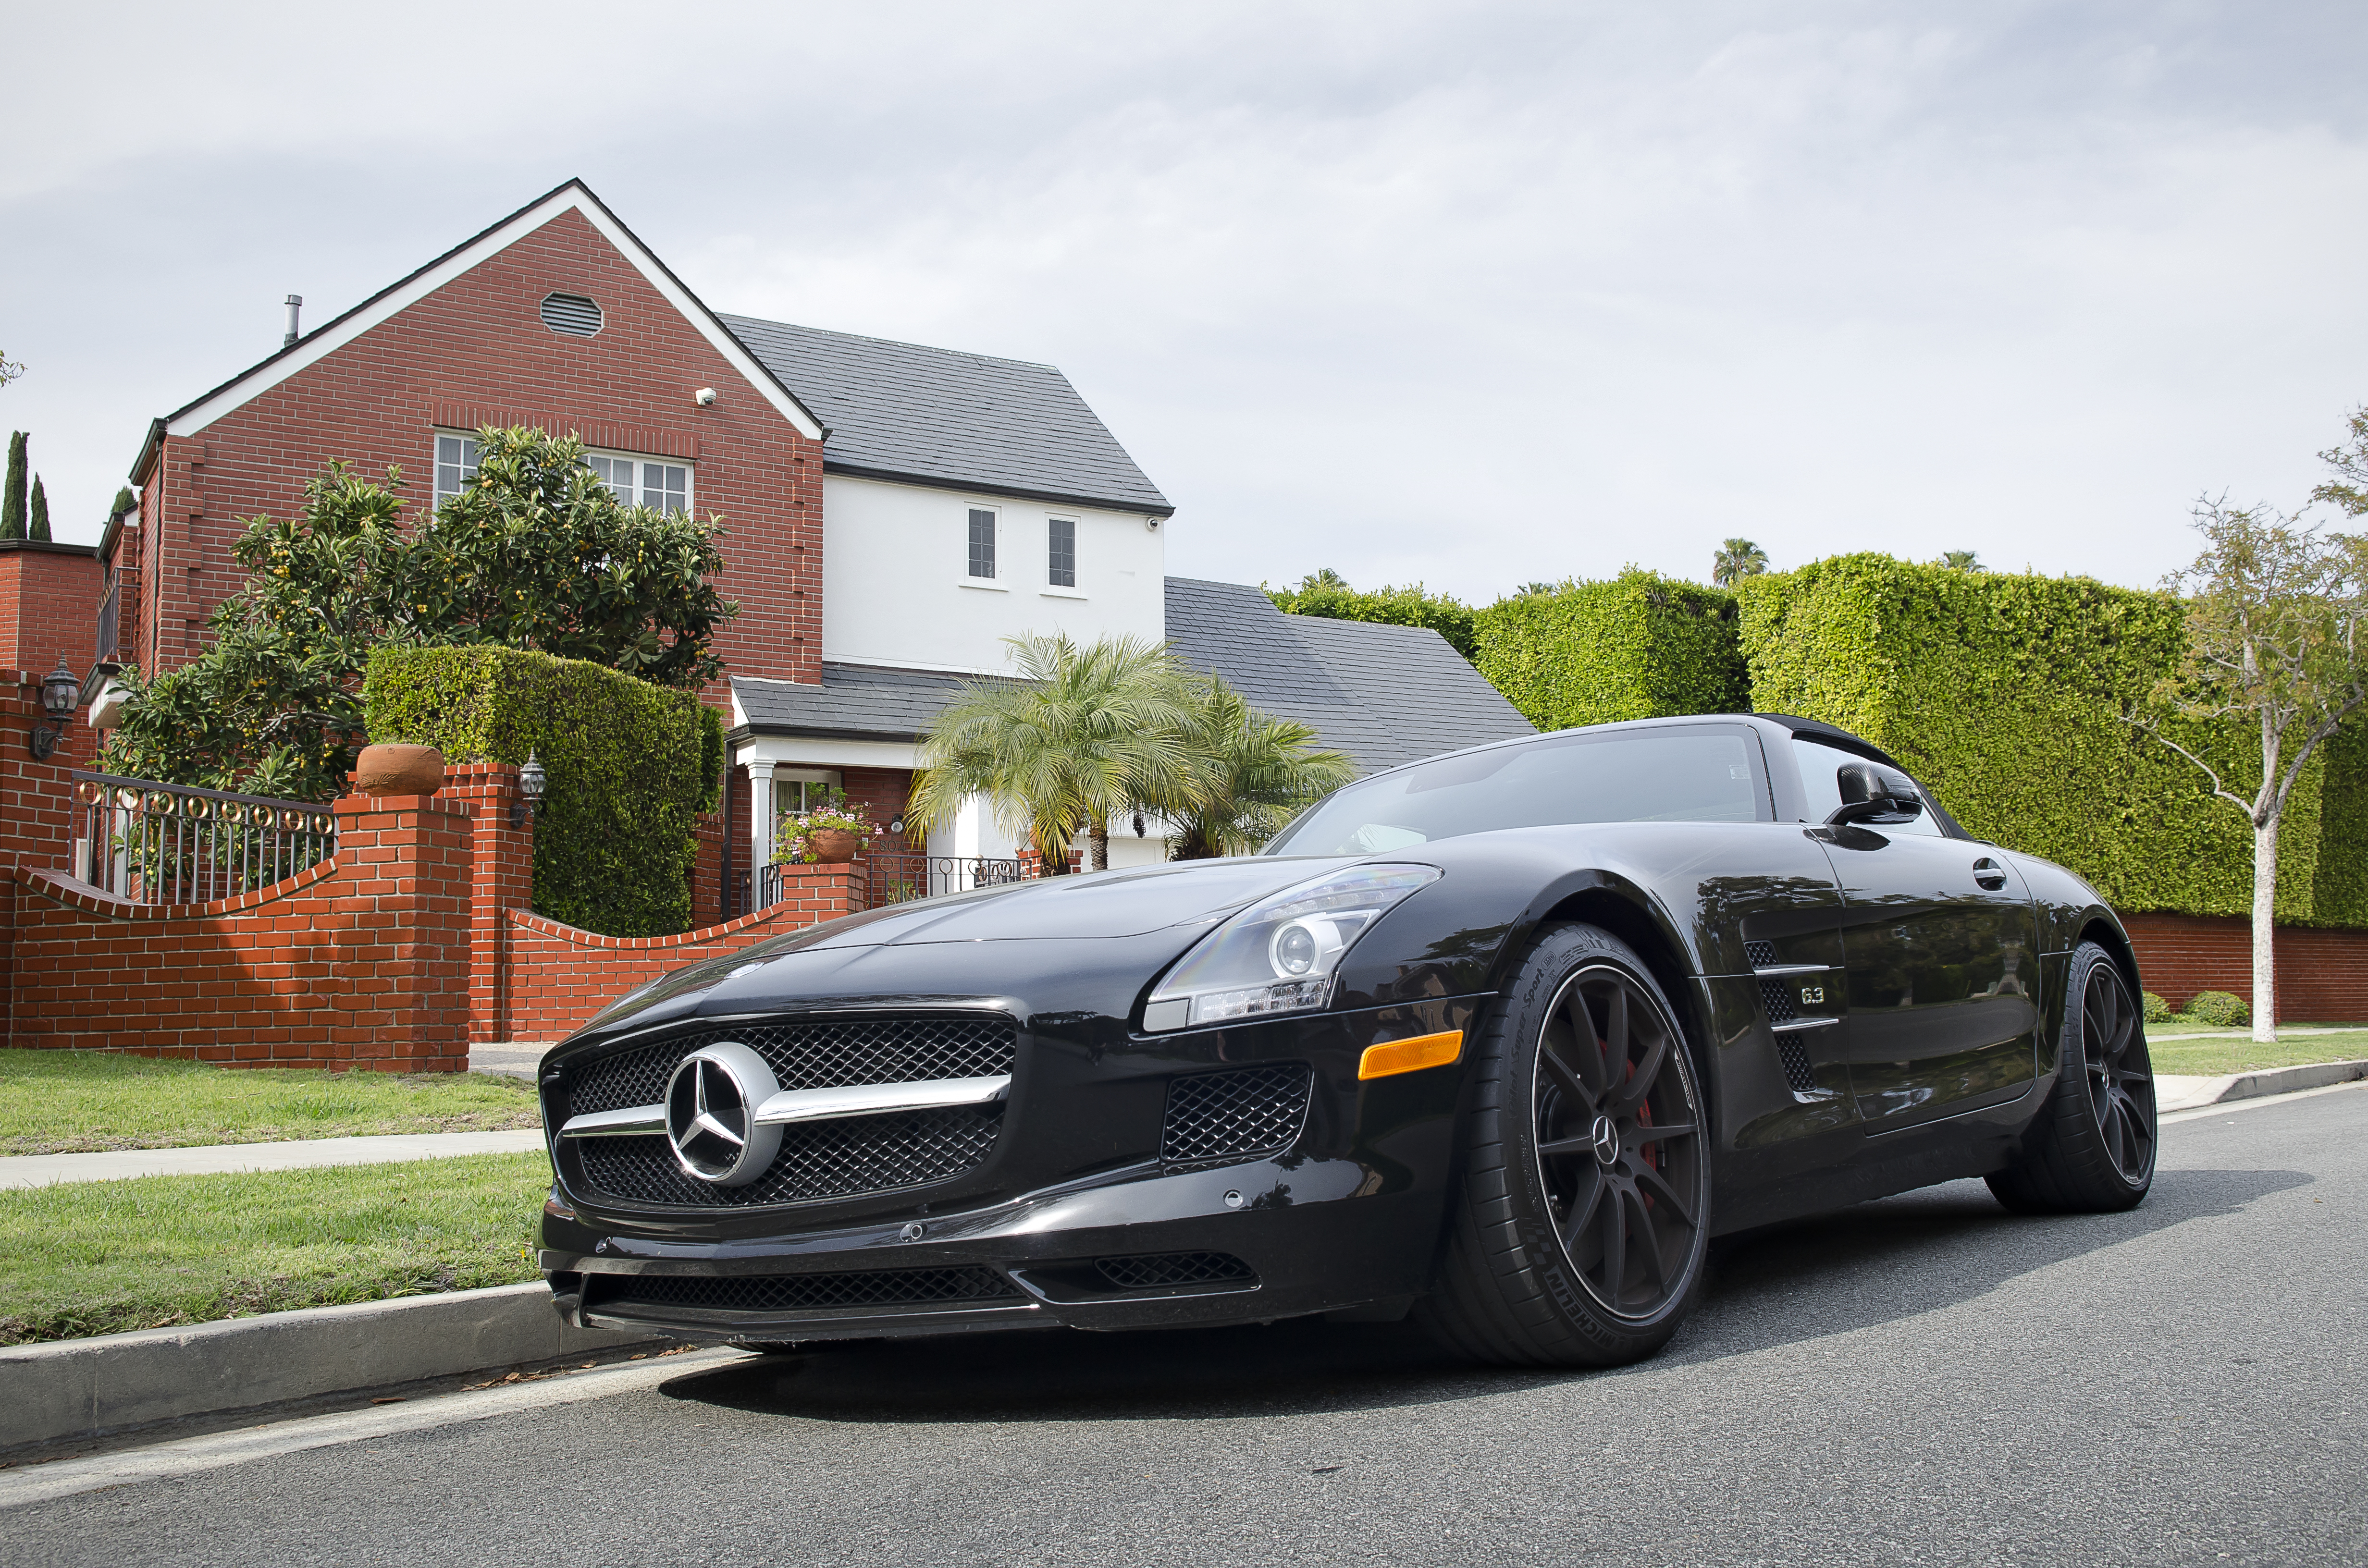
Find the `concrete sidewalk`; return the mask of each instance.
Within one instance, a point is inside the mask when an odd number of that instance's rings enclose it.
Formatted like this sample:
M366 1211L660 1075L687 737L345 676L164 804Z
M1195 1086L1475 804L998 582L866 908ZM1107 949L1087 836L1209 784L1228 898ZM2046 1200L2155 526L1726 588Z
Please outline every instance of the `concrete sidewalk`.
M165 1175L200 1175L376 1164L475 1154L540 1151L544 1145L541 1128L505 1131L358 1137L0 1158L0 1189L37 1187L58 1184Z
M2272 1096L2368 1078L2368 1060L2350 1060L2270 1069L2217 1076L2156 1074L2157 1113L2160 1114L2246 1099Z

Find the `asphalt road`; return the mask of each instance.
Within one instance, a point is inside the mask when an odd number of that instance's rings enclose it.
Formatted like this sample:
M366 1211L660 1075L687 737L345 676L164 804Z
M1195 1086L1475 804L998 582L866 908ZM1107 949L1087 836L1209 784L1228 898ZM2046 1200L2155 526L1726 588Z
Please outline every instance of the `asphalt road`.
M2368 1096L2359 1088L2170 1125L2152 1199L2129 1215L2031 1221L2005 1215L1976 1183L1940 1187L1726 1244L1702 1307L1660 1358L1614 1374L1480 1372L1442 1361L1406 1330L1310 1325L1111 1338L1059 1333L734 1362L645 1390L327 1447L0 1511L0 1563L963 1564L1599 1563L2348 1563L2368 1562Z

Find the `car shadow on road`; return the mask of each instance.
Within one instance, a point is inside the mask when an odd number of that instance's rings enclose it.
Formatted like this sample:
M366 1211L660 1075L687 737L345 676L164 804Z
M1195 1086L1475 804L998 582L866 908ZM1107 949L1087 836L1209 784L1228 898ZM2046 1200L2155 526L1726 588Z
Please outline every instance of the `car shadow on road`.
M1228 1419L1435 1403L1605 1374L1479 1368L1440 1351L1412 1324L1338 1325L1306 1318L1261 1326L1097 1335L1062 1329L815 1346L688 1375L663 1385L667 1397L748 1412L861 1423ZM1721 1240L1693 1315L1652 1366L1705 1362L1892 1322L1975 1299L2020 1277L2190 1221L2226 1215L2313 1178L2294 1170L2166 1171L2146 1205L2126 1214L2032 1218L2005 1212L1978 1182L1959 1182Z

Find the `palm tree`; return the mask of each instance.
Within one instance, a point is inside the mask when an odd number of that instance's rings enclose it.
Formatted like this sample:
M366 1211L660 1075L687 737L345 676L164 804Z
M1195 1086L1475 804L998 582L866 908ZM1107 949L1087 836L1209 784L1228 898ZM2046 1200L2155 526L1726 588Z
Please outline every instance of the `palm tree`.
M1299 591L1304 593L1328 589L1346 591L1349 589L1349 582L1334 569L1326 566L1305 575L1299 585Z
M1556 585L1543 581L1531 581L1520 584L1516 592L1515 597L1548 597L1556 592Z
M1945 568L1977 573L1987 570L1978 562L1976 551L1970 550L1952 550L1943 551L1936 564Z
M1184 741L1190 694L1180 667L1165 648L1135 638L1105 639L1081 649L1067 637L1008 637L1018 678L968 683L933 722L921 744L922 765L907 814L923 833L951 819L967 797L985 795L1008 824L1024 828L1048 875L1066 872L1073 842L1082 829L1088 840L1092 869L1107 869L1109 821L1148 799L1178 800L1190 795Z
M1212 676L1195 685L1183 730L1190 774L1181 796L1144 801L1144 806L1165 816L1181 831L1172 858L1193 859L1249 852L1272 836L1303 807L1356 777L1353 762L1339 751L1316 749L1315 730L1304 723L1279 718L1256 709L1224 681Z
M1765 574L1770 564L1767 553L1753 541L1741 538L1730 538L1723 541L1714 556L1712 576L1714 584L1724 587L1731 587L1743 577Z

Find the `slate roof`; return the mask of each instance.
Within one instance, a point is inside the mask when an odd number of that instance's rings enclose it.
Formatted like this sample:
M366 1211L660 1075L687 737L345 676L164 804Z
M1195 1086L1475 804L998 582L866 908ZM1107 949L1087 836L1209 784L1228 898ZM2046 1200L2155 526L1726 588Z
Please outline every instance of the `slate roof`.
M1284 616L1257 586L1170 577L1167 581L1166 620L1170 645L1189 665L1221 676L1260 709L1311 724L1323 744L1345 751L1367 774L1447 751L1534 733L1534 728L1437 633L1426 629ZM970 676L826 662L819 686L735 676L732 686L755 733L910 743Z
M940 484L1166 516L1175 509L1055 367L723 314L720 318L750 352L826 425L825 471Z
M1428 629L1283 615L1257 586L1171 577L1167 579L1166 628L1171 648L1195 667L1219 675L1261 710L1310 723L1324 744L1347 753L1367 775L1454 749L1536 733L1534 727L1438 633Z

